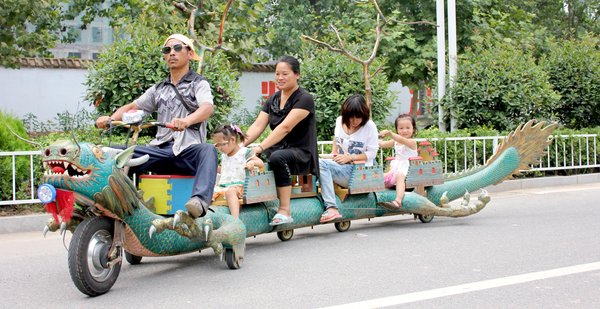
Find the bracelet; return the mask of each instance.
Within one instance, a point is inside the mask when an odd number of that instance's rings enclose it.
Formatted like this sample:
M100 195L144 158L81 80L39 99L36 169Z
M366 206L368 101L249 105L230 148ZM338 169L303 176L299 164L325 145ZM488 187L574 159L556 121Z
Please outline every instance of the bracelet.
M256 146L261 149L261 152L264 152L264 148L259 144Z

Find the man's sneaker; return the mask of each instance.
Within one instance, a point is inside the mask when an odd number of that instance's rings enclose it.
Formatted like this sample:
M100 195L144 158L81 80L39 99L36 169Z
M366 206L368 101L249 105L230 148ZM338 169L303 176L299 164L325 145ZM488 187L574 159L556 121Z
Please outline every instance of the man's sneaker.
M193 218L202 217L206 215L208 210L208 205L198 197L195 196L189 199L185 205L186 208L188 212Z

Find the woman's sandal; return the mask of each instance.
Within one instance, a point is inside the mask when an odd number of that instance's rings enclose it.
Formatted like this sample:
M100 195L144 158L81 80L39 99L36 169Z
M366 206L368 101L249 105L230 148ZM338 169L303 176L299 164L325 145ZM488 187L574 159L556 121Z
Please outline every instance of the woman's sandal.
M394 200L390 202L381 202L377 203L377 204L382 206L387 209L391 211L398 211L402 209L402 207L401 203L400 203L395 200Z
M293 219L290 215L289 217L281 214L277 213L269 224L270 226L274 226L291 223L293 222Z
M320 223L326 223L332 221L336 219L342 218L342 216L340 213L330 212L327 210L325 210L322 215L320 219Z

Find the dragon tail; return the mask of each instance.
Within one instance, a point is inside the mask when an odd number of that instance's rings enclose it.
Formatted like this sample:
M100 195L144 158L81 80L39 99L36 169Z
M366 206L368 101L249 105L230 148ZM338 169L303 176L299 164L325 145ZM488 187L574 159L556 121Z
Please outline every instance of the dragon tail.
M550 135L558 125L557 123L550 124L544 127L545 122L540 122L534 125L535 121L532 120L524 124L519 125L514 131L507 135L493 156L489 158L485 165L488 166L498 160L501 156L503 152L512 147L518 152L520 158L519 165L508 175L499 181L498 183L504 180L512 178L514 175L518 175L521 171L530 169L531 164L539 163L539 158L544 154L546 149L551 143Z
M530 164L538 162L539 157L543 155L550 142L549 136L557 126L557 124L547 124L543 121L536 124L534 120L518 126L514 131L507 135L495 153L486 163L482 169L472 174L447 181L443 184L432 186L427 191L427 198L436 205L440 205L440 199L445 191L449 199L452 200L462 197L465 191L471 192L490 185L497 184L518 174L523 170L529 169Z

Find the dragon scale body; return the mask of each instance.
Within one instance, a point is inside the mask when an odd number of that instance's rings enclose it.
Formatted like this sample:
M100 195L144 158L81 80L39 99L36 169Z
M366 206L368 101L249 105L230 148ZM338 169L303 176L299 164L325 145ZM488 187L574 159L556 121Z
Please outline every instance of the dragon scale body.
M246 237L259 234L319 224L319 219L323 210L322 201L317 197L293 199L290 206L294 223L274 228L268 225L279 205L277 200L244 206L238 220L229 215L228 207L211 207L215 210L204 217L194 220L182 213L170 218L154 214L122 169L131 158L133 151L133 146L111 158L101 147L87 143L77 144L67 141L56 141L45 150L43 160L45 172L43 181L60 189L74 191L80 217L103 215L124 223L124 246L127 251L138 256L166 256L196 251L210 246L217 253L222 252L223 246L242 249ZM525 169L543 153L548 143L548 136L556 126L529 122L510 134L483 168L455 177L449 177L445 183L428 187L424 196L412 192L405 194L400 213L456 217L465 216L478 212L489 202L489 197L481 195L475 203L470 203L465 193L498 183ZM376 206L377 202L392 201L395 197L395 191L387 190L382 192L349 195L344 201L338 200L340 213L347 219L357 219L399 214ZM450 207L447 202L464 197L463 203L458 207ZM52 230L56 230L59 223L52 220L46 225ZM80 222L75 221L68 227L72 229Z
M502 154L500 159L495 161L473 174L456 179L444 182L445 184L435 185L427 189L427 199L438 206L443 193L447 191L447 196L450 200L454 200L462 196L466 191L471 192L500 182L520 166L520 157L518 151L514 148L509 148Z

